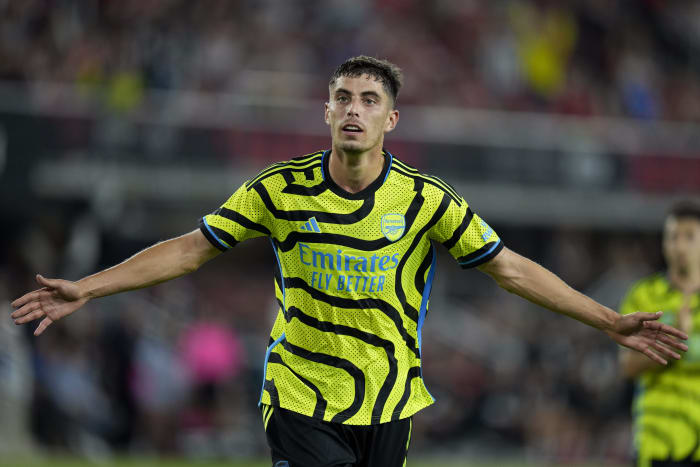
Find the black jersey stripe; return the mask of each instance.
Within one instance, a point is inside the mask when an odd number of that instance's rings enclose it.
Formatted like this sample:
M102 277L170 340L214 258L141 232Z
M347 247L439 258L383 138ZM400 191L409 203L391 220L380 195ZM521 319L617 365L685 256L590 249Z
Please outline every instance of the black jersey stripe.
M414 175L429 179L433 181L436 186L440 187L444 191L449 192L456 201L461 207L461 197L458 193L453 186L448 183L440 178L436 176L420 172L415 168L401 161L395 159L398 165L401 169Z
M447 210L450 202L450 198L448 194L444 193L440 204L429 221L425 224L415 236L411 244L402 257L396 269L396 277L402 277L403 270L408 260L418 246L423 240L424 235L437 223ZM402 286L402 281L398 280L395 283L395 292L399 302L403 304L405 310L409 310L412 315L418 316L418 311L409 304Z
M460 197L457 197L452 194L443 186L431 178L425 177L419 174L414 174L406 172L398 168L393 168L396 172L410 178L419 178L425 183L431 184L450 196L450 198L459 206L463 205Z
M343 370L347 372L354 380L355 392L353 401L349 407L338 413L331 419L331 422L342 423L350 418L357 413L360 409L364 400L365 392L365 377L363 372L349 360L326 354L310 351L290 343L285 338L280 342L286 350L297 357Z
M271 164L258 173L255 177L247 181L245 185L248 188L254 184L260 177L264 177L266 174L275 169L284 166L286 162L276 162Z
M284 293L282 288L281 279L279 271L279 268L275 267L274 270L274 277L275 283L278 289L280 294ZM287 322L289 321L289 317L285 308L284 304L276 294L276 300L282 313L284 317Z
M303 156L293 158L288 161L282 161L273 163L261 171L252 179L245 184L248 188L259 181L261 177L265 178L272 170L282 167L298 167L307 164L323 154L323 150Z
M287 185L282 189L282 193L307 195L311 196L315 196L325 191L328 187L322 182L312 186L301 185L296 183L294 172L299 172L300 170L289 169L291 170L282 170L278 173L281 173ZM306 180L313 180L313 173L314 165L310 169L308 168L303 170ZM309 173L312 176L309 178Z
M383 237L371 240L364 240L340 234L326 233L316 233L291 231L284 240L278 240L277 244L282 252L286 252L291 250L298 242L311 243L331 244L348 247L364 251L373 251L386 247L391 243L387 238ZM404 231L409 232L417 217L424 200L420 192L423 185L422 180L416 179L414 186L415 194L404 216L406 226ZM338 216L338 214L324 212L322 216L317 211L294 211L302 213L294 216L303 221L315 216L318 222L341 224L355 223L354 219L335 219L335 221L329 221L328 216ZM342 216L358 215L358 221L367 216L374 207L374 200L373 197L366 199L361 208L353 213L339 215ZM324 221L320 217L325 217Z
M449 239L442 243L444 247L448 250L452 249L457 243L463 234L467 229L473 218L473 213L471 209L467 207L467 211L459 227L458 228Z
M263 390L268 392L270 396L271 400L271 405L276 406L280 406L279 394L275 384L274 379L266 379L263 386Z
M452 186L448 183L438 177L433 175L423 174L425 176L433 180L440 185L457 200L457 204L461 206L461 202L462 198Z
M315 393L316 397L316 403L313 414L312 416L319 419L323 419L327 405L327 401L323 396L319 388L307 379L300 375L295 371L286 363L283 360L279 353L272 352L268 361L268 363L280 364L285 367L301 382Z
M462 198L454 187L442 179L433 175L426 174L411 166L399 161L398 165L400 169L399 172L405 174L403 175L418 177L425 179L442 190L448 192L454 198L458 205L462 206Z
M427 254L422 261L416 273L415 280L415 286L417 291L422 295L424 291L425 285L425 275L433 260L434 248L430 248Z
M695 442L693 447L689 453L694 454L700 445L700 425L688 416L686 412L680 410L676 410L665 408L650 406L645 406L641 409L643 414L673 419L677 421L681 421L689 427L691 432L695 434Z
M256 223L237 212L229 209L225 207L221 207L212 213L215 215L219 215L227 219L237 223L244 227L248 229L254 230L269 236L271 233L269 229L263 225Z
M392 243L384 237L372 240L363 240L340 234L325 233L303 232L294 231L289 233L284 241L275 241L281 252L289 252L299 242L304 243L329 244L348 247L364 251L372 251L380 249Z
M422 192L424 185L423 181L419 179L414 179L414 188L415 194L404 216L406 223L405 231L408 232L411 228L421 209L424 203L425 199L422 194Z
M290 163L296 163L309 160L315 157L321 156L324 154L325 150L320 150L305 155L299 156L294 157L290 159Z
M211 228L211 233L220 240L226 242L230 248L234 247L238 242L233 236L224 230L214 226L209 225L202 219L201 223L200 228L203 232ZM208 236L207 236L210 242L213 240ZM218 240L214 245L219 244Z
M291 183L281 190L283 193L290 194L305 196L317 196L326 191L328 188L324 182L311 186L307 186Z
M304 313L299 309L295 307L290 307L288 311L290 320L295 317L303 323L320 331L333 333L339 335L344 335L353 337L373 346L383 348L386 353L389 369L388 373L378 393L371 415L372 423L379 423L384 407L397 379L398 371L398 363L395 354L395 348L393 343L374 334L351 327L326 321L321 321Z
M422 195L422 191L425 183L419 178L414 178L414 190L416 193L406 213L405 217L407 226L405 231L409 231L419 212L424 203L424 198ZM404 307L404 314L412 320L417 323L419 318L418 310L410 306ZM407 250L406 255L410 254Z
M412 380L415 378L421 377L421 368L417 366L409 368L409 369L406 377L404 391L393 412L392 413L391 420L394 421L400 419L400 416L410 397L411 391Z
M261 182L270 177L278 174L282 174L283 176L288 173L295 172L304 172L309 169L313 169L320 166L322 164L311 161L308 166L298 167L289 167L287 163L285 166L273 168L276 170L269 171L265 175L257 177L256 179L246 184L246 188L249 190L255 186L261 184Z
M292 171L290 170L285 170L280 172L283 176L283 177L288 184L294 183L295 179Z
M298 242L309 243L331 244L348 247L363 251L373 251L386 247L391 243L387 238L383 237L371 240L364 240L340 234L303 232L291 231L284 240L275 241L282 252L289 252ZM406 224L405 231L409 232L417 217L424 200L421 193L423 185L423 181L419 179L415 179L414 187L415 195L406 211L404 217ZM304 221L311 217L317 216L317 221L326 223L345 224L353 223L341 219L342 222L333 222L323 221L318 218L318 213L313 211L306 211L306 214L298 215L299 219L294 219ZM355 213L362 211L361 216L366 217L374 207L373 204L367 213L365 211L365 204ZM324 213L326 217L334 214ZM414 320L417 321L417 313ZM367 199L364 203L369 203Z
M486 243L486 244L477 250L465 256L458 258L458 262L463 269L473 268L491 260L494 257L503 249L504 245L502 241L499 240Z
M397 158L394 158L395 166L399 167L406 171L411 172L418 174L420 173L416 168Z
M209 230L210 228L205 222L203 218L199 222L199 229L211 244L218 249L223 252L228 251L228 248L217 239L213 233L213 231ZM229 243L229 247L231 246Z
M355 211L348 213L331 213L326 211L296 210L285 211L279 209L275 206L266 189L262 184L256 184L253 188L257 191L261 198L267 209L275 218L293 221L305 221L312 217L316 217L317 221L326 223L337 224L352 224L360 221L369 215L373 209L375 204L375 198L373 194L363 201L362 206Z
M371 298L353 299L338 297L326 294L319 290L310 286L302 278L296 277L288 277L284 279L286 289L297 288L303 290L310 295L315 300L325 303L334 307L346 309L375 309L379 310L387 316L394 324L409 349L418 357L419 353L415 339L409 334L405 328L399 311L386 301Z
M669 455L675 451L675 445L674 447L673 437L663 430L660 429L660 428L650 424L641 424L639 428L644 433L653 437L660 441L667 449L669 453Z
M270 165L245 184L248 189L255 184L272 175L286 169L290 170L305 171L310 167L312 168L316 166L312 164L320 164L320 156L316 155L303 161L294 161L278 162Z
M313 181L315 178L315 173L314 168L308 168L304 170L304 174L306 178L307 181Z

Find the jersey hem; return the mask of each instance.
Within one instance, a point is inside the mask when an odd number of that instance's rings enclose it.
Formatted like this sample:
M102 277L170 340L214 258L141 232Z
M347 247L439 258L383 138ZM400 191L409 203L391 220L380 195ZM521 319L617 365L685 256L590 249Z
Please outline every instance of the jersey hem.
M342 425L357 426L370 426L393 422L394 421L406 419L411 417L417 413L433 404L436 400L433 400L411 411L406 411L405 408L399 411L395 411L391 413L386 421L381 421L381 417L377 420L375 417L371 417L369 423L348 423L347 421L339 422L332 422L325 420L321 417L317 417L313 415L309 415L298 411L291 407L287 407L280 403L276 404L271 401L267 402L262 400L258 404L258 408L262 408L264 406L271 406L287 410L310 419L322 421L329 423L337 423Z

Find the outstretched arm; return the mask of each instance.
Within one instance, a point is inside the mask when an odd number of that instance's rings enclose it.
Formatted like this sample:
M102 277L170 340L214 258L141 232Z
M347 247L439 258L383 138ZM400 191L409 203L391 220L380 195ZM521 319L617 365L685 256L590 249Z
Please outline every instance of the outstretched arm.
M571 288L559 278L548 270L534 262L505 248L495 257L478 268L488 274L503 288L547 309L566 315L603 331L619 344L642 353L654 361L663 365L667 364L666 358L680 359L680 355L671 349L686 351L687 346L675 339L688 339L686 334L672 327L657 321L662 313L634 313L623 316Z
M42 288L26 294L12 303L12 307L16 309L11 315L16 324L24 324L37 319L43 318L34 334L39 335L53 322L72 313L80 308L91 299L150 286L172 279L197 270L200 266L220 253L205 237L198 229L185 235L156 244L138 253L120 264L74 282L58 279L47 279L37 274L37 281Z

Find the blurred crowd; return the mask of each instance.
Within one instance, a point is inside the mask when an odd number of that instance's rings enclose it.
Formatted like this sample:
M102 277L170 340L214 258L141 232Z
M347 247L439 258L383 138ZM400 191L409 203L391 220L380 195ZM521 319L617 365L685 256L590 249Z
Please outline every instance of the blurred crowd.
M86 2L75 0L7 0L0 2L0 80L29 81L54 81L76 84L87 93L99 91L107 107L120 111L138 108L145 89L181 90L289 97L325 97L324 84L334 67L348 57L363 53L391 59L404 68L407 77L401 102L494 109L546 111L582 115L605 115L688 120L700 118L700 71L696 57L700 46L700 4L692 0L566 0L424 1L414 0L293 0L211 0L203 3L180 0L106 0Z

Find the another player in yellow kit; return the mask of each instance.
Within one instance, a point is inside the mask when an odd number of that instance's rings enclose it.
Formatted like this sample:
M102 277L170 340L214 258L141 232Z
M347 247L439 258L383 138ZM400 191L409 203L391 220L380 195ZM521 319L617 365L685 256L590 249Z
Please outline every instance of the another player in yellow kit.
M600 329L621 345L628 346L663 364L687 347L675 339L687 337L671 326L658 322L658 313L638 313L622 316L568 287L551 272L504 247L496 232L446 183L406 165L383 148L385 134L394 129L400 117L395 105L402 79L396 65L362 55L342 63L331 77L324 117L331 130L331 148L271 166L239 188L217 211L203 217L198 230L146 249L121 264L76 282L36 277L44 288L30 293L13 302L15 322L19 324L42 318L35 334L40 334L54 321L73 312L93 298L156 284L196 270L205 262L251 237L268 236L276 255L275 288L280 307L265 354L260 404L274 466L345 466L396 467L405 465L410 438L412 415L433 402L421 376L421 328L426 316L435 267L435 247L445 247L464 268L478 267L505 289L540 305Z
M685 201L674 206L666 219L663 236L663 250L668 268L665 273L657 273L640 281L630 289L621 306L621 314L627 314L642 311L665 310L661 321L675 326L690 336L688 351L683 359L668 366L662 366L625 349L620 356L623 372L627 377L636 379L637 388L633 405L634 427L634 441L636 462L639 467L664 466L700 466L700 203Z

